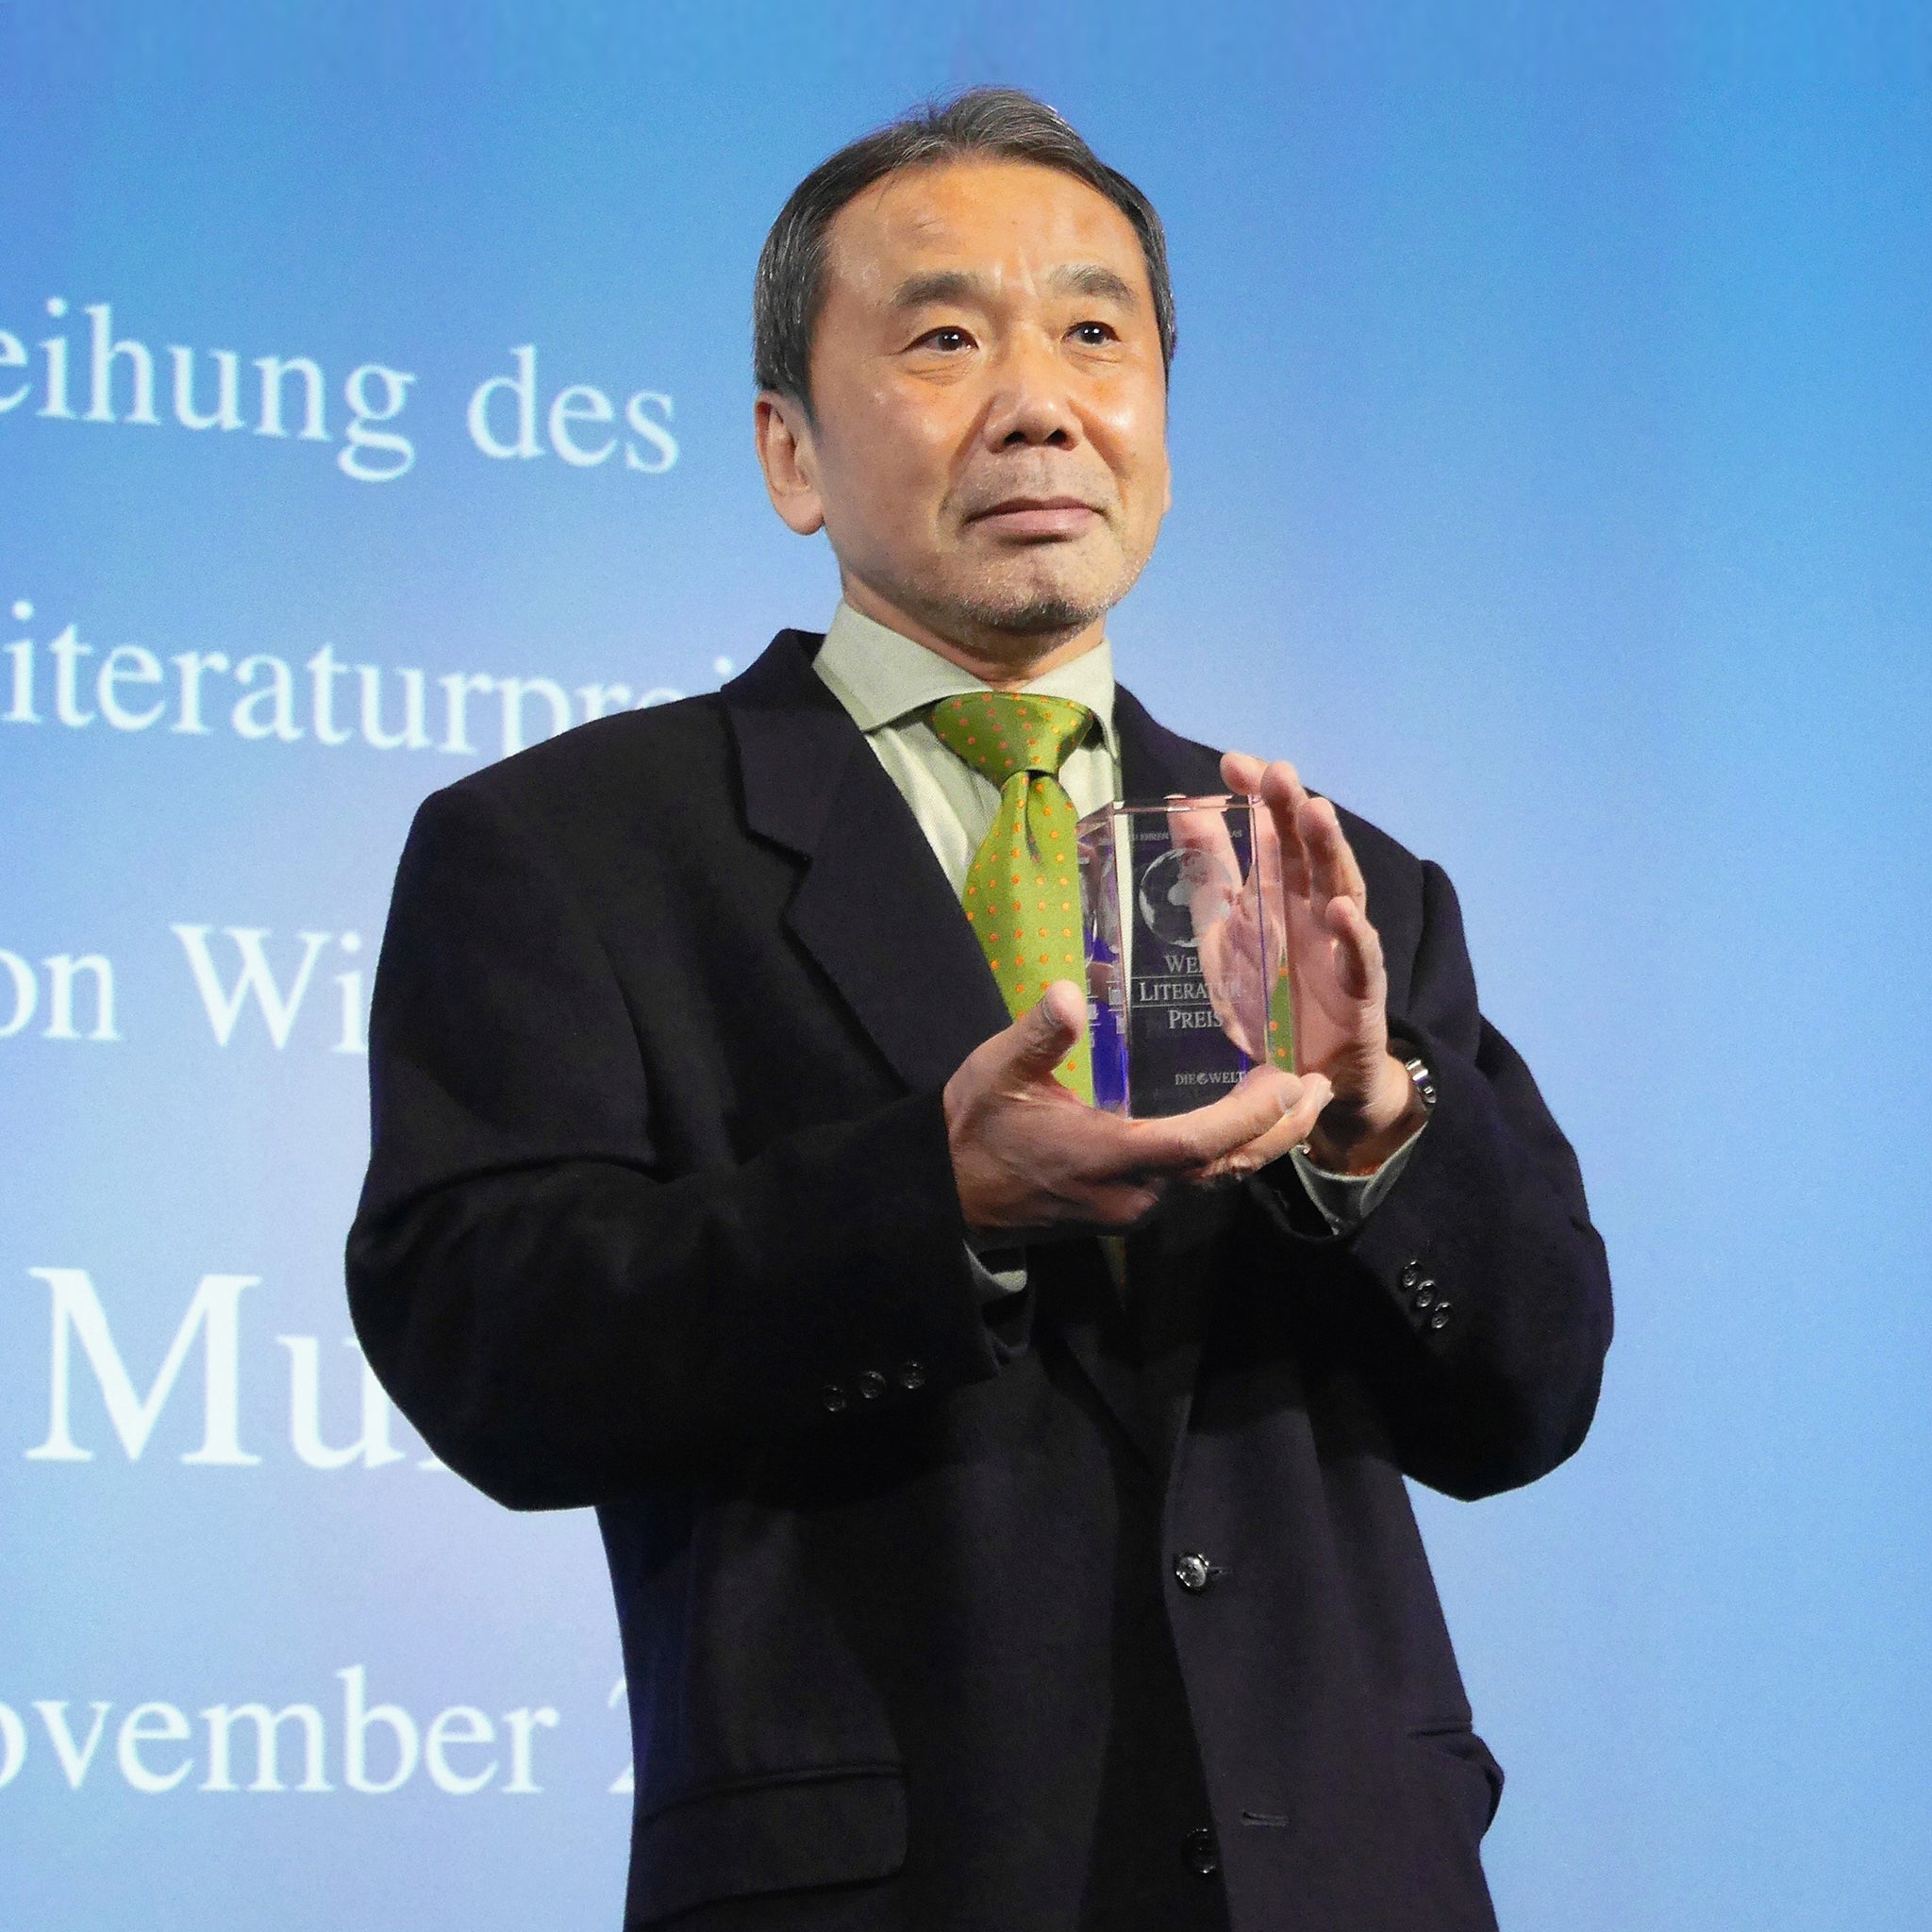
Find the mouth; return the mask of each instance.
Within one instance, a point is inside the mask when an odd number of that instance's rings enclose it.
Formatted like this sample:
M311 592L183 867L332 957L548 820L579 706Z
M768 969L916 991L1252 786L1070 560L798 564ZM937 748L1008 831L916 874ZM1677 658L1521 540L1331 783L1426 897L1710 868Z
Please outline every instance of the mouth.
M1011 496L968 517L968 523L1006 539L1016 541L1064 540L1083 535L1102 517L1098 508L1076 496Z

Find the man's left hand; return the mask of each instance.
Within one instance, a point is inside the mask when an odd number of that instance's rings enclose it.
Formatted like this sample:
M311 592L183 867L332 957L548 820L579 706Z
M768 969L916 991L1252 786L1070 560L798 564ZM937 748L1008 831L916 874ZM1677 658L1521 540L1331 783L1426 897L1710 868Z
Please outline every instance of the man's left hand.
M1274 828L1280 850L1281 903L1267 909L1285 933L1295 1002L1296 1058L1301 1071L1325 1074L1335 1093L1308 1139L1308 1152L1319 1168L1341 1174L1371 1174L1412 1137L1426 1116L1407 1068L1391 1051L1387 1019L1387 976L1379 935L1368 918L1366 885L1330 801L1309 796L1291 764L1230 751L1222 760L1222 778L1231 792L1260 796Z

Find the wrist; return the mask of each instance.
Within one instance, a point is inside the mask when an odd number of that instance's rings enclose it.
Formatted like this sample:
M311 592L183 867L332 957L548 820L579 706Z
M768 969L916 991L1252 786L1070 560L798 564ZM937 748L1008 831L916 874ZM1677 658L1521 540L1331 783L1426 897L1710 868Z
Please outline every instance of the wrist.
M1372 1174L1412 1138L1427 1119L1428 1107L1407 1064L1391 1052L1383 1053L1365 1099L1340 1095L1323 1113L1306 1143L1309 1159L1325 1172L1358 1177Z

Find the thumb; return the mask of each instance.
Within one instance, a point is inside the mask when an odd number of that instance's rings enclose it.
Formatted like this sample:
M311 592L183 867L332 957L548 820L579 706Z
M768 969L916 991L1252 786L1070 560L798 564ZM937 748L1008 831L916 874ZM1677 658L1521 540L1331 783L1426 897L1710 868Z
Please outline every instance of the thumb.
M1085 1020L1085 1003L1077 988L1069 980L1054 981L1036 1005L1010 1028L1014 1042L1012 1064L1016 1072L1029 1077L1048 1076L1080 1036Z

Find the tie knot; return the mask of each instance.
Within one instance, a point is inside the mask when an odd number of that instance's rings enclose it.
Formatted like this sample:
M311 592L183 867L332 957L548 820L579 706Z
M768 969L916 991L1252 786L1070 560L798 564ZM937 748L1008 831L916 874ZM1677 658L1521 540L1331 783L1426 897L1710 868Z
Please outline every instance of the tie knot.
M930 728L945 746L999 788L1017 771L1036 772L1057 776L1066 758L1086 735L1094 715L1087 707L1067 699L1030 694L986 691L955 696L938 704L929 715Z

